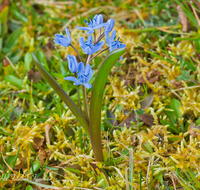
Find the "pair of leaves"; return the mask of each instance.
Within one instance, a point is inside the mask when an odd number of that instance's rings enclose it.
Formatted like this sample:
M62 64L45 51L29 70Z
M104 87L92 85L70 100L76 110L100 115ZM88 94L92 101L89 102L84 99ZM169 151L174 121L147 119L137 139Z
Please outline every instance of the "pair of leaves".
M124 47L123 49L119 49L115 50L108 55L102 63L97 74L92 90L91 102L90 107L90 121L88 121L81 111L79 109L72 100L53 78L52 78L40 63L35 55L32 53L36 65L38 69L47 82L49 83L54 90L56 92L69 108L79 121L83 127L90 138L92 145L96 161L103 161L103 156L101 144L101 111L103 95L105 85L107 80L107 76L109 75L111 69L115 63L119 58L125 51ZM90 126L89 128L89 124L90 122Z

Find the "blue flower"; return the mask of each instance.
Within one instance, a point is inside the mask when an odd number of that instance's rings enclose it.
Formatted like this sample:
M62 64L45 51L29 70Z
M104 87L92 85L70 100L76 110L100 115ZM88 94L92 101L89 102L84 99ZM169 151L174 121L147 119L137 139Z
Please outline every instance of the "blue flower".
M92 35L90 35L87 40L86 43L83 38L82 36L79 41L80 43L81 48L82 48L85 53L90 55L95 53L100 50L104 43L104 41L102 41L96 44L93 44L93 40Z
M104 27L105 31L111 32L112 31L115 24L115 20L113 19L109 19L107 22L107 26Z
M71 37L69 32L67 28L65 28L65 29L67 36L67 37L64 36L59 34L55 34L55 38L54 42L59 45L66 47L68 47L71 43Z
M89 82L92 76L94 71L92 70L90 65L88 63L84 69L84 65L83 62L81 62L79 63L78 72L78 79L74 77L70 76L72 77L67 77L63 79L68 80L75 82L74 84L77 85L83 85L88 89L92 87L92 86Z
M93 19L91 21L91 18L89 18L89 22L85 20L85 23L89 26L87 27L75 27L81 30L88 30L87 34L92 34L96 28L97 29L101 28L108 25L106 24L108 23L103 23L103 17L100 13L100 15L95 15Z
M77 72L78 70L78 63L75 56L74 55L70 56L72 55L68 55L67 57L69 70L73 73Z
M123 45L121 41L119 41L119 37L116 41L115 38L116 40L116 31L115 29L112 33L111 37L110 38L109 40L109 33L107 30L105 33L105 37L106 41L108 44L110 52L111 52L116 49L121 48L127 47L126 46L124 43ZM122 57L119 58L122 60Z

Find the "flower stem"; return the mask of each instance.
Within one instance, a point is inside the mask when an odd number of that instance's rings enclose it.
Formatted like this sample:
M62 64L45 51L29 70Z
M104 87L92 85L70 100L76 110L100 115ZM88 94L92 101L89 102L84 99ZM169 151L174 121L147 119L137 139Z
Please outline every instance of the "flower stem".
M80 55L76 49L71 43L70 45L76 52L78 56L79 60L79 62L82 62L81 56Z
M94 44L96 44L96 34L94 30Z
M97 38L99 39L97 39L95 44L96 44L104 37L105 33L104 32Z
M88 102L86 88L85 86L81 85L81 86L83 93L83 98L85 113L85 115L88 121L89 121L89 115Z
M106 48L99 52L90 59L90 62L97 56L103 52L109 49L109 47Z
M79 90L78 86L76 86L78 98L80 111L82 112L81 107L80 99ZM75 74L75 77L77 77L77 74Z
M87 64L88 56L90 55L86 55L85 62L84 61L84 66L88 65Z
M86 65L90 63L91 61L91 56L93 55L88 55L86 63Z
M83 99L84 105L85 115L89 122L89 114L88 103L87 94L85 86L81 85L83 93ZM87 55L85 62L85 66L90 63L90 59L91 55Z
M76 86L77 90L77 92L79 104L80 111L82 112L81 108L81 104L80 99L79 90L78 86Z

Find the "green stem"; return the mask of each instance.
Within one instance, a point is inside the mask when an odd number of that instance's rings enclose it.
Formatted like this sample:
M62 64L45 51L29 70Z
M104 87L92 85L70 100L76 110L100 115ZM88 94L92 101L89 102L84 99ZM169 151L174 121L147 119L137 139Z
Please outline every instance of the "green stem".
M88 121L89 121L89 115L88 102L86 88L85 86L81 85L81 86L83 93L83 99L84 105L85 115Z
M85 115L89 122L89 114L88 103L87 94L86 87L82 85L81 85L83 93L83 99L84 105ZM85 62L85 66L90 63L90 59L91 55L87 55L86 61Z
M79 90L78 86L76 86L78 98L80 111L82 112L81 108L81 104L80 99ZM77 77L77 74L75 74L75 77Z
M94 44L96 44L96 34L94 30Z
M105 33L103 32L98 38L95 44L96 44L104 37Z
M78 99L79 103L79 108L82 113L81 107L81 104L80 99L79 90L78 86L76 86L77 90Z

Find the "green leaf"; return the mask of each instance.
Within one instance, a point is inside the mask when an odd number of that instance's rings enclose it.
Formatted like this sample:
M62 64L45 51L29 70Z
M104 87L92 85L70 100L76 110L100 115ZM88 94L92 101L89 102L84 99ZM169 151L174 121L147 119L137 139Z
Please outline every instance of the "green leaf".
M127 50L123 48L115 50L108 55L102 63L99 68L95 81L93 85L91 98L90 109L90 129L91 141L94 153L95 159L97 161L103 161L103 156L101 142L101 111L103 96L104 89L107 81L107 78L112 68L121 55Z
M35 56L33 52L32 55L35 61L35 64L42 75L45 79L55 91L64 102L69 108L75 116L79 121L85 130L88 136L90 137L89 128L89 124L87 120L83 114L82 113L69 96L60 86L48 73L44 68L39 62L36 56Z
M21 49L21 52L18 48L19 51L14 52L12 55L13 56L9 56L10 60L13 64L17 62L18 62L22 55L23 51Z
M3 43L3 39L1 37L0 40L0 55L1 53Z
M200 183L197 179L195 175L187 168L186 167L187 171L197 186L199 190L200 188Z
M8 19L8 10L9 12L8 6L6 6L2 9L4 10L1 10L0 15L0 22L2 23L6 23Z
M10 84L20 89L22 89L23 85L23 80L22 79L18 79L18 78L12 75L9 75L5 77L5 82L9 82Z
M43 52L41 51L37 51L36 54L36 58L37 56L38 60L45 69L47 69L47 71L49 71L49 67L47 63L46 58Z
M17 154L12 156L7 156L6 161L11 168L13 169L15 165L19 154L20 148L19 146Z
M180 114L179 108L181 107L181 103L176 99L172 99L170 102L170 108L174 110L174 113L177 119L179 119L181 116L181 112Z
M4 53L9 53L16 44L18 43L19 39L20 36L22 31L22 27L19 28L12 33L8 36L4 47L3 49Z
M194 122L198 125L200 124L200 117Z
M150 153L150 154L154 152L153 151L152 148L148 142L143 142L142 144L142 148L146 151Z
M27 73L30 69L30 65L32 61L32 56L30 52L27 52L25 55L24 60L26 71Z
M32 186L30 185L28 185L25 190L33 190Z
M37 160L36 161L33 165L33 168L32 166L30 170L31 172L32 173L33 173L39 170L40 168L40 164L39 159Z

